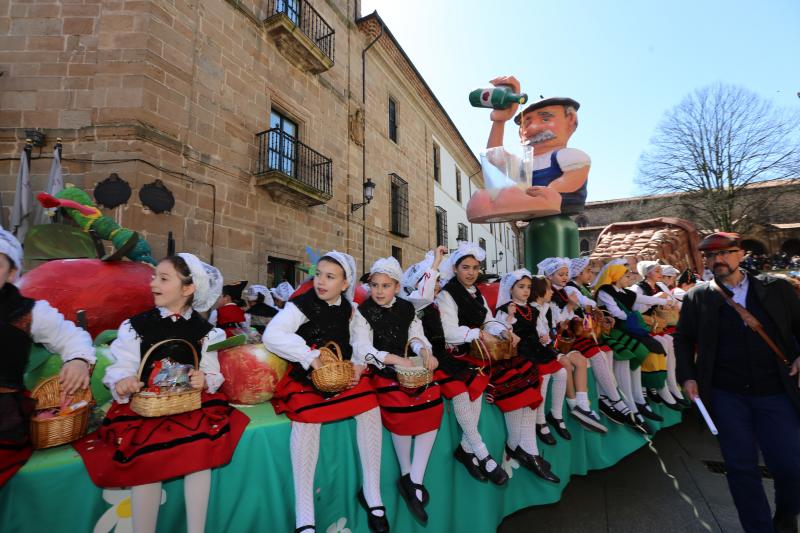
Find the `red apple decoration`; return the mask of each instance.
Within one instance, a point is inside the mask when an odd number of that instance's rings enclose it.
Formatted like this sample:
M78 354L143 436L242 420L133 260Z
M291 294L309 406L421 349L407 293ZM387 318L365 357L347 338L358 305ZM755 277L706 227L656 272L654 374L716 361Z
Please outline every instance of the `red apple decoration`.
M155 305L149 286L154 270L149 264L126 261L104 262L98 259L61 259L47 262L24 274L19 285L21 292L27 297L44 300L63 314L67 320L77 322L77 311L82 310L86 313L87 329L93 338L105 330L118 328L124 320L151 308Z
M490 283L481 283L477 285L478 290L479 290L486 300L488 305L494 315L496 311L496 305L499 289L500 284L496 282Z
M286 361L266 349L263 344L246 344L218 351L218 356L221 372L225 379L221 388L231 403L251 405L266 402L272 398L277 384L285 375L288 365Z

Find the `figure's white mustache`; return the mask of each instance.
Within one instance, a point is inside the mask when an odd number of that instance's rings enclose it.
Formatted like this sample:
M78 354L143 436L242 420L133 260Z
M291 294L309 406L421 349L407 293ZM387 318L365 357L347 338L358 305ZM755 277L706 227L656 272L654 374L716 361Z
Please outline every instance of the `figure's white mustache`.
M553 132L549 130L544 130L546 131L542 131L527 139L531 144L538 144L556 138L556 136Z

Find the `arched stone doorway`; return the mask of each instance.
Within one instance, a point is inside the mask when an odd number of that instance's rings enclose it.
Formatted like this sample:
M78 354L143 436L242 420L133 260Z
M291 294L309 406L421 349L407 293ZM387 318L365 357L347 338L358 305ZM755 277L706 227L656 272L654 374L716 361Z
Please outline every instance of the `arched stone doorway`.
M590 249L590 244L588 239L581 239L580 242L580 251L581 253L588 252Z
M766 254L767 250L763 243L757 240L753 239L744 239L742 242L742 246L745 250L750 251L757 255Z
M781 246L781 250L789 255L789 256L800 255L800 239L787 239Z

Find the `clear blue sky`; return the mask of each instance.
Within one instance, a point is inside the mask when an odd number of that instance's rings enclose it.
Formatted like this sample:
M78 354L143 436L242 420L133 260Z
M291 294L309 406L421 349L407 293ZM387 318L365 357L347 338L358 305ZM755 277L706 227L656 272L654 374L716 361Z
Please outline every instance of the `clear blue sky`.
M553 0L549 2L513 0L362 0L362 15L376 9L439 99L475 153L484 148L489 127L488 111L470 108L466 96L471 89L486 86L495 75L514 74L532 99L540 95L573 97L581 103L579 128L569 144L587 152L592 158L588 200L619 198L644 193L634 185L638 160L664 113L695 89L719 81L743 86L784 107L800 109L800 0L765 0L760 2L737 0ZM515 142L516 132L507 127L506 143Z

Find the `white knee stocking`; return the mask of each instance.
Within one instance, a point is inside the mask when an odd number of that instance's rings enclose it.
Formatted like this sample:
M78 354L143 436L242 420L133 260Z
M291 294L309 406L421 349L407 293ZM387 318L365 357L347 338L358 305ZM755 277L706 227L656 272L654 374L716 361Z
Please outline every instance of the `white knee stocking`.
M539 408L535 411L529 407L525 407L521 409L520 446L524 451L532 455L539 455L535 429L537 414Z
M541 378L541 386L540 390L542 398L542 402L536 410L536 424L542 425L546 424L545 411L545 404L547 396L548 390L548 386L551 380L551 375L547 374ZM542 430L546 433L549 431Z
M411 460L412 438L411 436L403 435L399 435L391 433L392 440L400 468L401 475L405 475L411 473Z
M417 484L422 484L427 466L438 432L438 430L433 430L414 437L414 449L410 475L411 481ZM421 491L417 490L417 498L422 501L422 495Z
M162 484L159 482L148 484L135 486L131 488L132 522L133 533L154 533L156 530L156 526L159 508L161 503L161 490Z
M369 507L383 506L380 491L380 476L382 441L382 426L379 408L376 407L356 416L357 434L357 443L362 467L364 496ZM376 510L375 515L380 516L381 512Z
M518 409L504 413L507 431L507 445L511 450L515 450L520 445L522 421L521 419L523 415L522 409Z
M638 412L633 395L630 365L628 360L614 360L614 371L617 383L622 391L624 401L630 410L635 413Z
M475 402L470 401L468 393L465 392L453 398L454 413L462 430L462 446L467 451L476 455L480 459L485 458L488 454L488 450L478 430L479 415L476 416L473 404ZM469 448L463 446L465 442ZM476 401L480 401L479 397Z
M595 380L602 395L607 396L613 404L621 399L616 387L611 369L603 353L595 355L591 360L591 364Z
M557 419L563 419L563 409L564 399L566 395L567 383L567 372L564 367L552 375L552 388L551 411L552 415Z
M211 479L211 470L207 469L186 475L184 479L184 495L186 508L187 524L187 533L204 533L205 527Z
M631 383L633 398L636 403L642 404L646 403L644 395L642 389L642 371L641 366L634 370L631 371Z
M320 424L313 424L297 422L291 423L290 451L294 483L295 499L296 527L315 524L313 493L314 476L318 458L320 437Z

